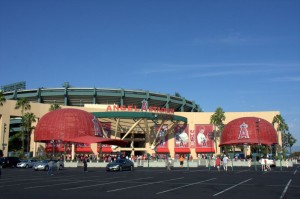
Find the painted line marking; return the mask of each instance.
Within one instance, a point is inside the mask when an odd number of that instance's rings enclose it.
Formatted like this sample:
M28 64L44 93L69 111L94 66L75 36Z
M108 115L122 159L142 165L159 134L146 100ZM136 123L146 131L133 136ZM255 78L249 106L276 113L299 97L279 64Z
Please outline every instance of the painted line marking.
M242 170L235 173L238 173L236 174L244 172L248 172L250 170Z
M191 172L191 170L183 172L186 173L199 172L204 172L209 171L207 169L203 169L201 170L193 170Z
M237 184L222 191L213 195L214 196L216 196L229 190L244 183L249 181L253 179L251 178L249 179L244 181Z
M293 179L290 179L283 192L281 196L280 195L280 199L283 199L290 184L292 180Z
M193 183L186 185L171 189L163 191L157 193L155 194L160 194L168 192L179 189L186 187L191 186L205 182L212 181L210 180L214 180L217 178L212 178L207 180L206 180L194 183Z
M26 187L23 189L32 189L37 188L48 187L60 185L71 184L84 182L91 181L93 180L80 180L78 181L72 182L60 183L47 185L43 185L30 187Z
M117 189L111 190L106 191L108 192L112 192L119 191L127 189L134 188L138 187L145 186L153 184L157 184L170 181L177 180L185 178L183 177L179 178L176 178L168 180L153 182L139 185L135 186L131 186Z
M141 178L129 180L117 181L105 183L96 184L84 186L76 187L69 188L63 189L62 190L66 191L70 190L79 189L92 187L104 185L113 184L121 182L128 182L136 180L147 179L154 178L152 177L148 177L146 178Z
M295 175L297 171L297 169L296 169L293 174Z
M69 182L58 183L54 184L43 185L28 187L23 188L25 189L32 189L37 188L48 187L60 185L71 184L85 182L93 181L95 180L90 180L86 179L88 180L80 180ZM114 177L112 178L102 179L103 181L107 180L111 181L111 179L119 178L121 177Z

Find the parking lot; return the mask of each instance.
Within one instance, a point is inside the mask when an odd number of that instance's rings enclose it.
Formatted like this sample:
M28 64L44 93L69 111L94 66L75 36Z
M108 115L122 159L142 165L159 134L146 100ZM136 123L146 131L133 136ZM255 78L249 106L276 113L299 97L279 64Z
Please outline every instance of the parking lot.
M206 167L190 168L178 168L168 171L164 168L135 168L134 171L112 172L106 172L104 168L88 168L88 172L84 173L82 168L66 168L62 170L54 172L54 175L49 175L44 171L33 171L33 169L26 169L8 168L2 169L2 175L0 178L0 193L1 199L13 199L28 198L33 199L37 198L42 199L46 199L53 198L58 199L62 198L66 199L77 198L110 198L114 199L127 198L150 198L154 199L165 198L181 199L194 198L251 199L275 199L279 198L300 199L300 181L299 166L298 165L288 168L272 168L272 171L265 173L259 170L255 171L254 167L237 167L232 170L229 166L229 172L218 172L213 166L210 171Z

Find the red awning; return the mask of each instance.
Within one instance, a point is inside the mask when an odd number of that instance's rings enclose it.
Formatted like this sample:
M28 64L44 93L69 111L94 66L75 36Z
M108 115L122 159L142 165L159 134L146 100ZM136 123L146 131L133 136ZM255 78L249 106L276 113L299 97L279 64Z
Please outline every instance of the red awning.
M196 148L195 152L196 150L196 153L215 153L215 149L213 148Z
M169 149L167 148L157 148L156 151L156 153L170 153Z
M126 145L128 142L123 140L117 139L104 138L100 137L92 136L82 136L80 137L73 138L71 139L65 140L66 142L81 143L89 144L93 143L97 143L106 144L122 146L122 145Z
M102 147L102 153L112 153L113 152L111 147ZM98 152L100 152L100 148L98 148Z
M76 153L93 153L92 149L89 147L77 147L75 150Z
M175 148L174 151L175 149L175 153L190 153L190 148Z

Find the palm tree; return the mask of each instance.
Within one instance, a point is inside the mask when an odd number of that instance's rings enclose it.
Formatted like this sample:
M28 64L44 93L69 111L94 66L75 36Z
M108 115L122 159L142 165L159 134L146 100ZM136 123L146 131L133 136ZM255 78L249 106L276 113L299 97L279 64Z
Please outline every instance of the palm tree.
M272 123L273 127L276 123L277 125L277 126L276 130L281 133L281 138L283 138L285 134L289 129L287 124L286 124L284 119L281 115L277 115L273 117Z
M285 147L289 147L289 150L291 156L291 149L293 145L297 142L297 138L296 140L290 132L289 132L286 134L285 135L283 139L283 146Z
M22 119L24 115L24 111L32 109L31 108L31 106L29 102L26 98L21 98L17 100L15 107L15 109L20 109L21 107L21 111ZM24 131L23 127L21 128L22 134L22 155L24 152ZM22 126L24 126L23 123Z
M214 141L216 149L216 153L217 151L217 142L220 138L224 127L223 121L225 121L226 117L225 118L225 113L221 107L218 107L215 111L215 112L210 118L210 124L213 124L216 129L214 128L213 132L214 134Z
M6 98L4 96L2 91L0 91L0 106L3 106L3 104L6 100Z
M52 105L50 106L49 111L53 111L59 109L61 109L60 105L59 105L55 103L54 104L50 104Z
M31 133L34 128L32 125L33 122L36 122L36 116L32 113L25 113L25 114L22 118L22 124L24 129L27 136L27 154L29 151L30 141Z

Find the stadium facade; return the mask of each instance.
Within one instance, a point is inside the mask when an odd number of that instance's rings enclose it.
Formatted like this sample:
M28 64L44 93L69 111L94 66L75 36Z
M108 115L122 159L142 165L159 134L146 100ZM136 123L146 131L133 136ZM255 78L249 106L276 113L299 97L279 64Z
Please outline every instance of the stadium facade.
M0 108L0 126L1 128L0 139L5 156L11 152L8 145L10 137L16 132L20 131L20 125L21 109L15 109L16 101L21 98L26 98L30 103L31 109L27 111L32 113L36 116L37 120L32 126L36 126L40 119L48 113L51 105L56 104L60 105L62 109L70 108L83 110L94 115L100 123L101 126L102 136L117 139L121 139L128 142L127 146L118 147L104 146L102 153L123 153L127 155L138 155L149 154L157 156L164 156L168 154L172 157L176 158L181 154L190 154L194 157L204 154L211 153L219 154L223 153L221 140L214 141L209 137L215 128L210 122L210 118L214 112L202 112L202 108L193 101L180 97L171 95L139 90L114 89L92 88L66 88L41 88L29 90L16 90L4 92L6 101ZM237 126L237 133L248 132L252 135L257 134L257 124L252 124L250 120L265 121L270 124L275 116L281 113L278 111L262 111L258 112L225 112L225 124L241 118L248 118L249 124L242 126ZM29 150L36 156L44 152L61 152L66 145L59 138L45 140L42 142L34 139L35 134L34 129L31 136L31 144ZM71 147L77 153L95 153L92 146L87 144L76 145ZM256 141L258 136L252 136L252 143L246 141L242 142L229 142L238 148L241 144L250 154L250 144L265 144ZM268 141L267 137L267 145L281 144L280 133L275 131L276 140ZM225 140L229 140L240 139L233 132L227 132ZM262 128L258 133L262 136L265 134Z

